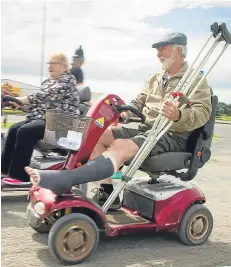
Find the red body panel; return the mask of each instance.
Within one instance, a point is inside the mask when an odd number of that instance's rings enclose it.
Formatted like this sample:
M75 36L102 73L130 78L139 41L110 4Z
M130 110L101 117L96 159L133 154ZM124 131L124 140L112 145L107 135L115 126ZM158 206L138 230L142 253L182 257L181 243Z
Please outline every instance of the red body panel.
M56 199L56 195L49 190L42 188L36 187L30 188L32 206L38 201L42 201L46 207L46 213L40 217L41 221L53 211L72 207L81 208L86 208L91 210L98 214L103 222L106 234L109 236L115 236L117 235L143 231L158 231L165 230L172 231L177 230L181 221L182 217L189 206L196 202L205 202L205 197L203 193L196 188L187 189L177 193L170 197L164 200L156 201L155 202L154 218L146 223L142 222L142 223L122 225L109 225L106 217L104 213L93 203L84 198L80 196L73 196L67 195L67 198L63 198L58 200ZM140 215L135 211L125 207L123 208L135 215Z
M124 101L120 99L117 95L112 94L105 96L97 101L90 109L87 114L87 116L93 119L87 132L85 139L82 144L80 148L79 152L70 153L66 161L65 166L66 169L72 169L76 168L76 164L80 162L83 164L88 160L96 144L103 133L112 123L118 120L120 113L116 111L113 107L117 105L125 105Z

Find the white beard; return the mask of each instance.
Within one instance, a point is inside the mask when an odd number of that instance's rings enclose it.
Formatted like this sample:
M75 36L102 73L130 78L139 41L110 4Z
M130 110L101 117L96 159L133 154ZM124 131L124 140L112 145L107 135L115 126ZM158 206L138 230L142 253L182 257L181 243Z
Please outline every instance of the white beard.
M172 65L176 60L176 55L174 54L169 58L165 59L161 64L161 69L167 71Z

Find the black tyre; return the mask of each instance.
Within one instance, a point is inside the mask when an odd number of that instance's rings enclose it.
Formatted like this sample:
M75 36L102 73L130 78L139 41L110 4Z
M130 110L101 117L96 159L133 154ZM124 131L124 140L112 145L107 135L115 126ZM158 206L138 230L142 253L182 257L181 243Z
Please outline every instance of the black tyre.
M52 225L45 219L38 227L36 227L30 224L30 225L33 229L39 233L43 234L45 233L49 233L50 230Z
M99 240L99 232L96 223L89 217L83 214L77 213L72 213L74 214L66 215L55 222L53 226L51 227L48 238L48 244L50 252L58 259L63 263L72 265L80 263L84 261L96 250Z
M191 206L190 206L185 213L181 222L178 233L180 240L186 245L199 245L205 242L209 237L212 231L213 227L213 218L211 213L208 208L207 208L201 204L195 204Z

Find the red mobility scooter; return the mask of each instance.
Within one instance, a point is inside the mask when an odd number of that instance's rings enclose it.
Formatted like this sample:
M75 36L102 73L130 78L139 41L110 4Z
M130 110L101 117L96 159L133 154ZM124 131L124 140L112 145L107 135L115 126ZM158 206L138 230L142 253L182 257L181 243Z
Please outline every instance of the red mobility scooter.
M209 237L213 227L213 219L209 210L203 205L206 199L203 193L194 185L188 182L196 176L197 172L209 159L211 155L210 149L215 120L217 97L212 94L212 113L208 122L202 127L193 131L188 141L188 148L186 152L168 152L147 158L152 148L158 140L174 123L159 115L150 132L145 142L123 174L120 181L102 208L84 194L78 188L72 189L72 192L58 196L49 190L38 186L33 186L30 190L30 202L27 209L27 215L30 226L39 232L49 232L48 245L51 252L57 259L66 264L76 264L84 261L96 250L99 240L99 233L103 232L108 236L114 236L144 231L156 232L163 231L169 231L176 232L182 242L187 245L199 245L205 242ZM143 121L143 115L133 107L127 105L116 95L110 94L100 99L92 106L87 114L86 120L84 138L78 151L70 151L64 166L66 170L74 169L88 161L92 151L103 132L108 127L119 118L122 111L130 110ZM188 103L188 99L185 97L211 52L220 41L225 41L225 45L218 57L218 59L231 42L231 37L224 24L219 25L215 22L212 26L212 34L207 42L214 37L213 45L201 61L197 68L194 68L195 61L185 74L174 92L169 95L169 100L178 102L182 99L186 101L180 106L181 111ZM122 207L116 211L110 211L110 206L122 190L123 194ZM149 174L148 178L132 179L133 175L139 169ZM215 63L203 77L189 95L189 99L193 95L204 78L208 75ZM178 91L184 92L183 97ZM63 179L68 178L63 175Z

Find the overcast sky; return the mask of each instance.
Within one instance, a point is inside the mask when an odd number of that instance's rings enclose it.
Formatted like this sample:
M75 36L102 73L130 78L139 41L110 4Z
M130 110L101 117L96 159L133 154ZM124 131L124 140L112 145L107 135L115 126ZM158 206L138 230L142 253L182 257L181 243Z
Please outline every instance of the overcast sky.
M214 21L225 22L231 31L231 1L189 0L163 0L159 1L149 0L108 0L102 1L94 0L90 1L67 0L63 1L46 1L46 20L44 62L44 68L43 79L48 75L46 62L50 54L61 51L66 54L70 60L73 53L79 44L83 46L86 59L84 67L85 83L91 86L92 91L116 93L123 97L128 101L137 94L149 76L159 70L160 66L156 58L156 50L151 48L151 44L167 32L180 31L185 33L188 37L188 52L187 61L191 62L209 35L210 26ZM2 71L2 77L38 86L40 82L43 20L43 1L21 0L23 1L2 0L2 23L1 27L2 33L1 43ZM231 45L212 72L208 79L215 92L219 96L219 100L231 104Z

